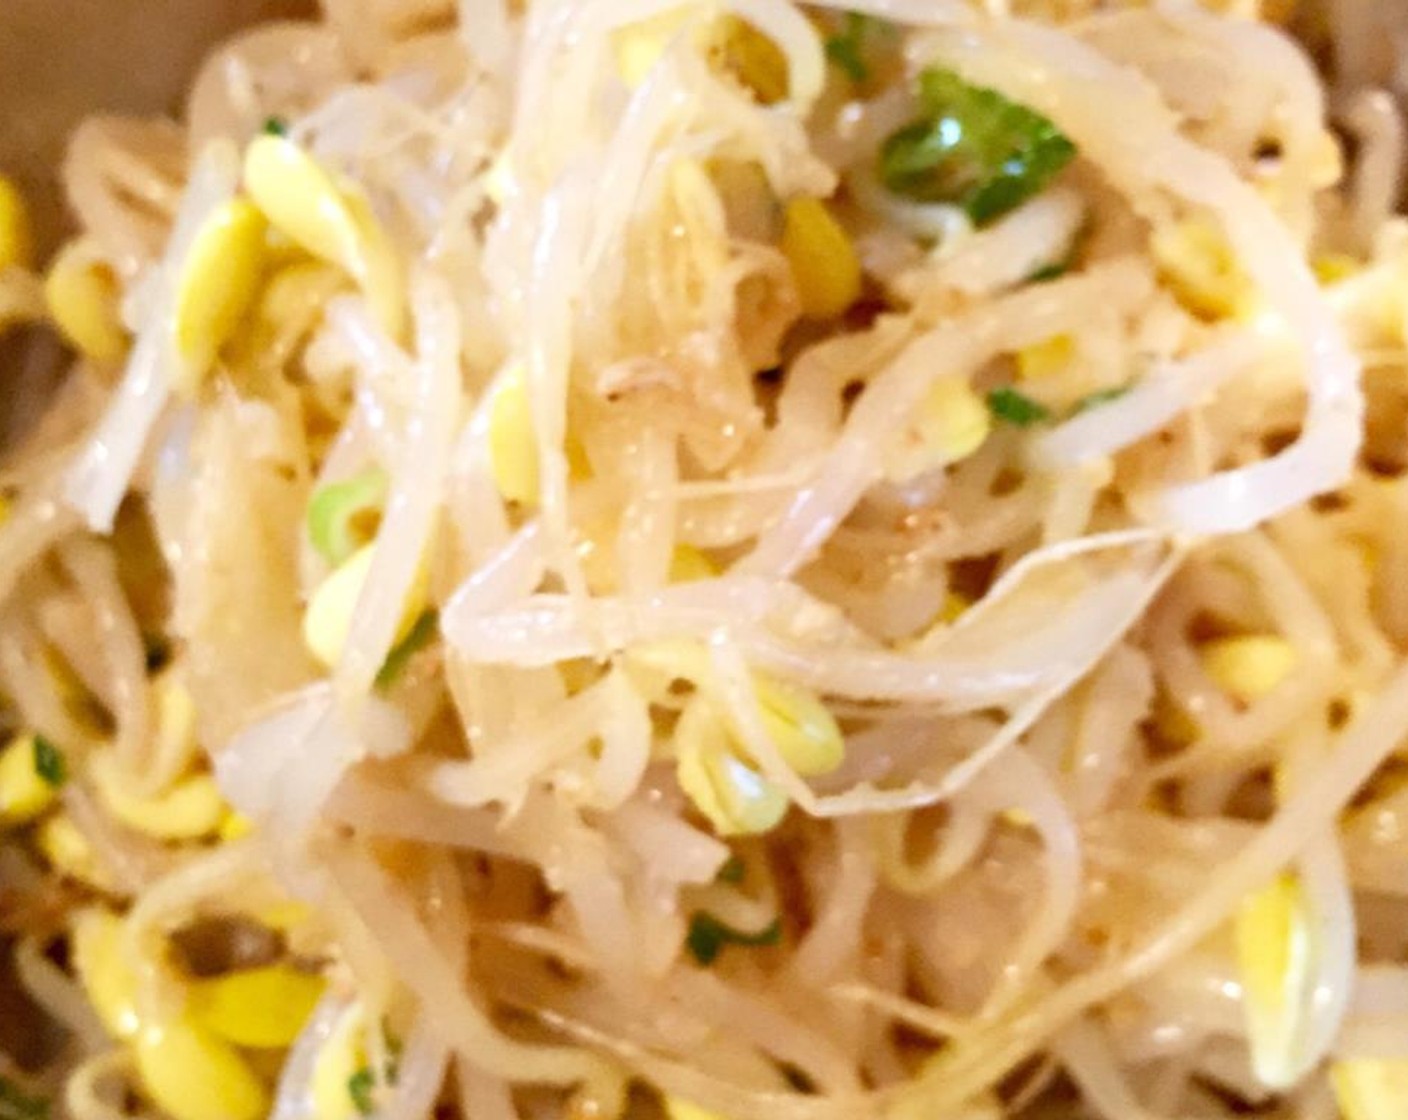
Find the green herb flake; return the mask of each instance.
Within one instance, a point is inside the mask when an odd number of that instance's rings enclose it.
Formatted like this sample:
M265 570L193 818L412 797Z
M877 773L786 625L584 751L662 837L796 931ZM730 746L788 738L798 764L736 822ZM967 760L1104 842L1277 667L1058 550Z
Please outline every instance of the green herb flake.
M36 773L52 788L59 788L65 783L67 776L67 768L65 758L61 750L42 735L36 733L33 737L33 762Z
M863 13L847 11L842 33L828 38L824 43L826 58L843 70L853 83L859 84L867 80L870 71L863 57L863 43L870 21Z
M742 882L746 875L746 865L740 856L733 855L722 865L716 876L718 882L729 884L737 884Z
M953 203L962 207L978 227L990 223L1039 193L1076 155L1076 147L1047 117L990 89L971 85L951 71L931 67L920 74L919 97L923 115L887 137L880 152L880 177L890 191L921 201Z
M688 949L700 964L707 965L712 963L727 944L756 947L777 945L781 938L781 921L776 920L759 932L751 933L739 931L723 923L707 912L698 911L692 916L686 942Z
M358 1113L363 1116L371 1116L375 1107L373 1096L375 1085L375 1080L372 1070L367 1066L362 1066L349 1077L347 1084L347 1091Z
M288 122L282 117L276 115L266 118L261 129L263 133L286 138L289 133Z
M1078 400L1072 408L1071 415L1077 415L1124 397L1133 387L1132 383L1095 391L1088 394Z
M1027 427L1050 419L1051 411L1041 403L1015 389L1008 387L992 389L987 395L987 403L990 411L995 418L1018 427Z
M48 1120L50 1109L49 1101L41 1097L31 1097L10 1080L0 1075L0 1120Z
M391 649L375 679L377 689L385 690L394 684L405 670L413 656L432 642L438 636L438 611L429 608L418 617L405 637Z

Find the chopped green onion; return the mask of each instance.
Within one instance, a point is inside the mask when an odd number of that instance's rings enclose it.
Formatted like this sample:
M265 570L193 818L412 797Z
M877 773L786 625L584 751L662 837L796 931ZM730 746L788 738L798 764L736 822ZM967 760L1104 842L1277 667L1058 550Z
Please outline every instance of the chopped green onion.
M1048 118L990 89L971 85L949 70L929 68L920 75L919 98L924 115L890 135L881 148L880 169L883 182L893 192L926 202L947 202L962 206L976 225L986 225L1035 195L1075 156L1076 147Z
M987 395L987 403L990 411L995 418L1019 427L1026 427L1049 419L1051 415L1050 410L1041 403L1015 389L1008 387L992 389Z
M352 1074L347 1083L347 1091L358 1113L364 1116L370 1116L375 1108L373 1093L375 1086L375 1078L369 1066L363 1066Z
M266 118L261 129L263 133L282 137L288 137L288 123L284 118L276 115Z
M307 515L309 537L314 547L329 564L335 567L347 560L371 535L359 523L378 513L384 501L388 487L387 475L378 467L371 467L358 474L320 487L310 499Z
M405 637L391 649L375 679L376 688L383 690L391 686L401 675L414 655L434 640L438 632L438 611L428 608L418 617Z
M1035 270L1026 277L1026 282L1033 283L1048 282L1066 274L1076 265L1083 245L1088 238L1090 231L1088 218L1076 231L1070 243L1061 257L1050 261Z
M34 734L33 741L34 770L50 787L57 788L63 785L67 777L67 769L63 753L41 734Z
M722 866L716 876L717 881L729 884L737 884L742 882L746 875L746 866L741 857L733 855Z
M390 1085L396 1084L399 1076L400 1063L404 1048L404 1043L398 1035L392 1031L384 1018L382 1024L383 1037L386 1048L386 1059L384 1065L384 1075L386 1083Z
M1131 390L1133 383L1099 390L1090 393L1079 399L1072 408L1072 415L1079 414L1121 398Z
M1046 264L1029 274L1026 279L1031 283L1044 283L1058 278L1065 274L1071 268L1071 261L1067 259Z
M376 1079L370 1065L363 1065L350 1076L347 1083L347 1091L357 1111L363 1116L370 1116L375 1110L374 1092L376 1087ZM388 1085L395 1085L398 1079L400 1060L403 1049L402 1041L391 1030L383 1018L381 1025L386 1054L383 1066L383 1082Z
M0 1076L0 1120L47 1120L50 1108L49 1101L40 1097L31 1097L24 1092L8 1078Z
M707 912L697 911L692 917L686 941L687 947L701 965L711 964L727 944L748 946L769 946L778 944L781 937L780 921L776 920L757 933L742 932L724 924Z
M862 45L870 21L863 13L848 11L845 17L844 30L839 34L825 40L825 51L827 58L845 72L852 82L858 84L863 82L869 77L869 69L862 55Z

